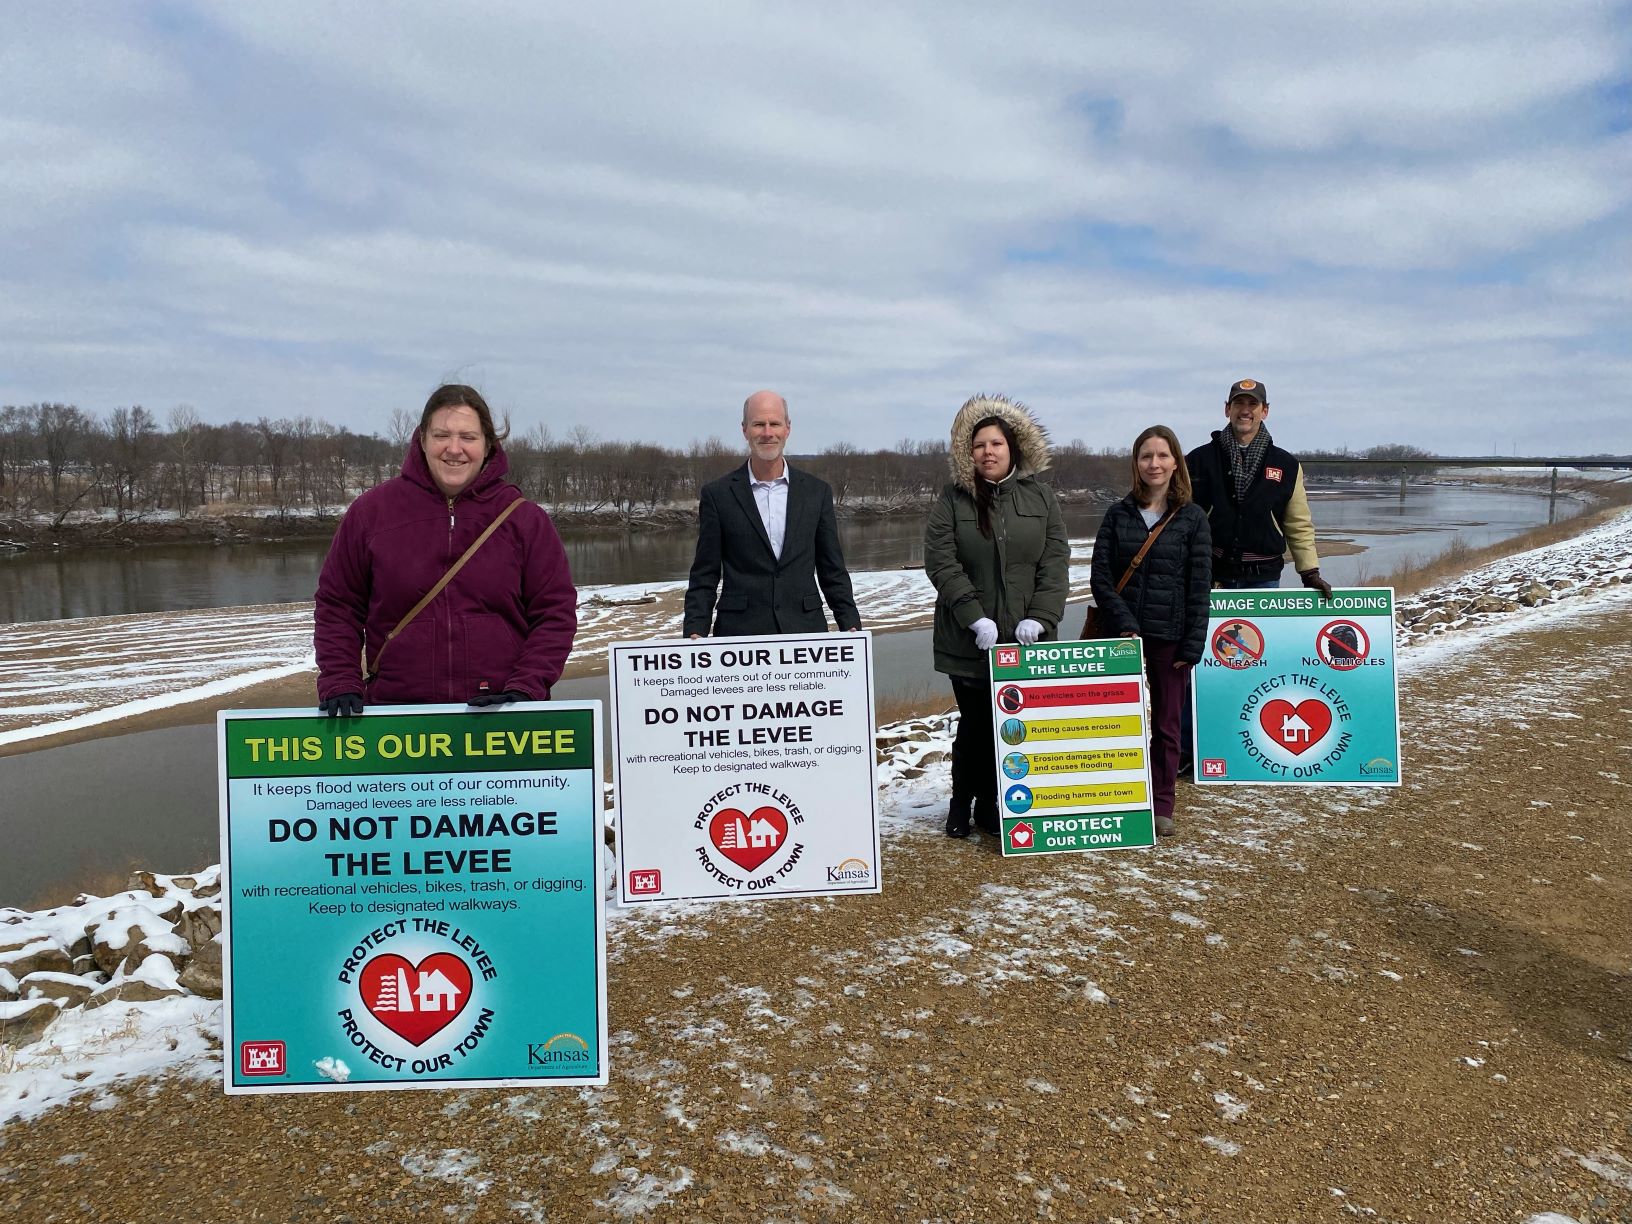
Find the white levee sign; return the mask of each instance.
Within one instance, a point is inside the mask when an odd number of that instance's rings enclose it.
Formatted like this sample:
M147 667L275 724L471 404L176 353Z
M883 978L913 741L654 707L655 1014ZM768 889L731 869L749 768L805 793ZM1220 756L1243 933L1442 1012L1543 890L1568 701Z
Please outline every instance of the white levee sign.
M875 761L871 635L856 632L618 643L609 646L620 900L625 905L672 901L878 892L881 888Z

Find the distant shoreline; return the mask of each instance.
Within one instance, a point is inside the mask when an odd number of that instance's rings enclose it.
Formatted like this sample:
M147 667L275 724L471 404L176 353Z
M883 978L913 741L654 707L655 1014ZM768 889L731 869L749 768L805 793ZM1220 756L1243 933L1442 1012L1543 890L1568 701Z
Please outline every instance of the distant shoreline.
M204 509L186 517L147 517L123 521L76 520L54 527L47 521L33 522L15 517L0 519L0 558L74 553L168 545L229 546L269 544L330 539L344 511L257 515L213 513ZM698 519L694 505L669 505L629 516L608 507L587 510L548 508L557 527L581 532L638 533L688 530ZM858 499L837 503L836 512L843 519L920 517L927 514L932 494L920 499ZM1441 477L1416 483L1439 485L1466 484L1546 495L1545 481L1515 473L1512 477L1465 480ZM1061 503L1072 506L1108 505L1120 495L1110 490L1056 490ZM1311 490L1396 487L1395 481L1376 477L1323 481ZM1591 490L1560 491L1559 496L1592 500Z

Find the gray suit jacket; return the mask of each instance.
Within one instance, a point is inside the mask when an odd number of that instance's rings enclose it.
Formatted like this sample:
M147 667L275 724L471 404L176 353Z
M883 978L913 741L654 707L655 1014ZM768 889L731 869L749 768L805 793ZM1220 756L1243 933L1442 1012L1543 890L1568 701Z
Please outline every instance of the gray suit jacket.
M839 541L831 489L823 480L789 466L787 519L781 559L775 557L749 483L747 464L702 487L699 508L699 536L685 601L683 634L727 636L828 631L829 626L821 604L824 595L840 630L859 628L860 620ZM715 596L723 574L723 589Z

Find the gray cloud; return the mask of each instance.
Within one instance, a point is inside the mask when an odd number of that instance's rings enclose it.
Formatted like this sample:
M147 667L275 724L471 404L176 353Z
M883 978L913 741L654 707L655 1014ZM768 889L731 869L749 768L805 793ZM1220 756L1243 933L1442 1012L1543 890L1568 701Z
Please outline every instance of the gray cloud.
M0 184L0 231L14 255L0 274L0 398L74 400L89 408L191 401L210 419L307 411L369 429L449 375L475 377L518 418L671 442L730 431L745 388L775 384L795 402L801 446L941 435L955 405L974 389L1007 390L1057 418L1059 436L1118 446L1157 417L1193 435L1215 425L1225 387L1246 372L1275 387L1277 432L1299 445L1408 441L1449 450L1518 446L1632 450L1626 395L1629 144L1610 107L1629 79L1626 37L1605 5L1460 2L1332 10L1292 3L1092 11L1070 4L1013 12L973 4L776 11L753 5L541 9L534 5L244 3L151 10L72 5L30 10L0 56L15 101L0 127L0 152L17 171Z

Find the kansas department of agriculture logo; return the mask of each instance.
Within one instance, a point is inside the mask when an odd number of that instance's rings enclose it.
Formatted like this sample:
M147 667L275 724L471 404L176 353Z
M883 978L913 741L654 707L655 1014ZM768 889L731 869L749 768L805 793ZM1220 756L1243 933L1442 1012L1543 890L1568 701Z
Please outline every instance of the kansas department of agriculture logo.
M1109 646L1106 653L1110 657L1115 658L1128 657L1137 653L1137 647L1134 641L1130 639L1122 639Z
M545 1043L528 1043L528 1065L533 1066L584 1065L591 1064L594 1058L586 1041L576 1034L568 1032L555 1035Z
M1387 758L1377 757L1362 764L1359 768L1360 776L1371 777L1392 777L1397 773L1394 761Z
M827 881L833 883L865 883L871 881L871 870L869 864L861 859L851 856L836 866L829 866L825 869Z

